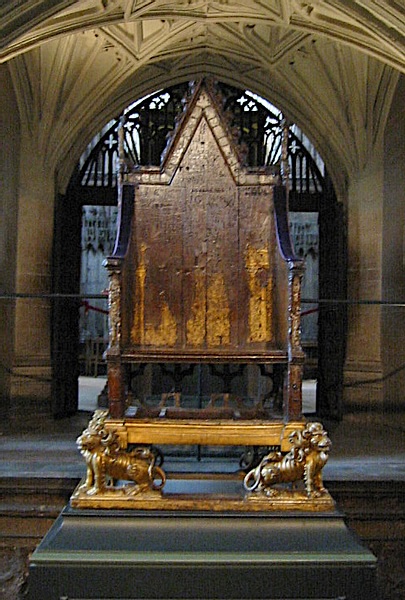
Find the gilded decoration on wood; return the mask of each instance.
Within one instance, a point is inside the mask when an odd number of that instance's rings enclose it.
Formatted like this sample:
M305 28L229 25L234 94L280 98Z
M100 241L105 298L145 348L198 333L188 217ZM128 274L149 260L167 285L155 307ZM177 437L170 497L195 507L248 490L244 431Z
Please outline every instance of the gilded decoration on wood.
M322 481L322 470L328 459L331 446L331 442L321 423L312 422L307 424L302 431L295 431L290 435L291 449L285 456L280 452L271 452L264 457L259 464L247 474L244 480L244 486L247 491L270 496L285 494L285 490L275 487L276 484L294 483L303 481L307 498L317 498L327 493Z
M87 464L87 475L74 497L73 506L105 508L265 511L301 510L316 511L333 509L333 502L322 485L322 471L330 452L330 440L320 423L304 423L301 410L301 389L303 361L300 333L300 310L301 262L294 255L289 234L286 191L268 170L245 169L218 100L202 82L176 127L160 167L141 167L127 174L127 184L134 191L126 206L132 211L120 238L124 243L117 258L110 259L112 313L111 338L116 347L108 356L110 415L94 418L77 442ZM146 416L141 406L125 407L125 394L131 364L141 362L198 364L267 364L287 371L282 415L276 412L244 412L236 402L236 410L226 407L190 408L176 387L173 407L154 406L155 412ZM169 481L163 490L166 477L153 446L246 446L267 447L254 463L232 475L235 485L217 493L209 484L203 493L197 493L187 477L175 476L182 481L177 494L175 481ZM211 473L198 473L194 479L215 479ZM130 331L121 333L121 310L125 311L122 322Z
M110 274L109 293L109 339L111 347L118 346L121 338L121 294L120 296L121 288L121 270L117 268L113 269Z
M133 323L131 333L131 339L134 344L139 344L143 345L145 342L145 325L144 321L145 301L145 291L146 269L145 259L146 249L146 244L141 243L139 261L136 271L135 278L135 288L136 292L135 297Z
M294 269L290 274L290 290L291 288L289 314L290 324L290 341L293 351L296 350L301 351L301 328L300 324L301 308L301 291L302 269Z
M249 302L249 335L248 342L270 342L272 339L272 278L270 272L270 262L268 248L254 248L248 243L245 254L246 270L248 274L248 282L250 295Z
M254 352L260 344L262 349L276 340L272 306L274 259L269 257L275 246L273 207L274 174L262 170L258 173L245 171L240 161L239 151L227 120L222 119L221 98L213 98L203 84L195 102L189 100L186 111L175 130L160 169L145 168L128 175L136 188L132 229L128 253L134 273L126 271L134 280L131 313L131 343L133 348L141 346L147 352L153 347L190 353L232 349L237 352Z
M77 439L77 445L86 462L87 467L86 478L80 489L82 493L89 496L106 494L113 491L120 494L133 495L141 493L159 493L166 480L166 476L163 470L155 464L157 455L147 446L140 446L130 451L121 450L118 435L113 431L106 432L105 423L108 411L96 411L88 426ZM129 481L133 483L118 487L114 486L116 480Z
M218 273L210 278L210 283L206 289L206 278L205 273L195 271L194 275L195 281L194 300L191 307L192 316L188 319L186 329L187 343L193 346L202 346L206 344L207 348L229 345L230 341L230 310L227 299L227 295L225 283L223 275Z
M206 275L201 269L196 269L193 274L194 282L194 299L191 306L191 317L187 320L186 329L186 336L187 344L193 347L203 346L206 338L206 318L207 304L205 284Z
M145 283L147 275L146 259L147 245L142 242L140 246L140 252L139 263L136 269L136 296L131 334L131 339L132 343L136 344L156 346L166 346L171 347L175 346L177 339L177 325L176 320L171 311L168 303L165 297L165 292L161 290L156 308L160 313L160 322L157 327L145 321Z
M230 344L230 310L228 304L226 289L223 275L218 273L212 277L207 292L207 347L209 348L226 345Z
M160 324L156 327L151 326L153 325L146 324L145 329L145 344L147 345L163 347L173 347L176 345L177 337L177 322L171 311L163 290L160 295L160 313L161 317Z
M72 506L82 508L125 508L172 510L294 511L299 510L316 512L335 509L334 502L322 484L322 470L328 459L331 443L321 423L267 423L247 422L242 426L238 421L233 425L228 421L221 423L194 420L171 422L170 437L165 437L169 432L169 420L162 418L160 424L148 420L144 424L129 420L124 421L111 419L106 411L96 411L88 426L77 440L77 444L87 464L87 476L75 490L71 500ZM235 491L229 494L202 493L194 492L196 481L200 480L203 490L205 480L210 481L208 490L212 484L212 477L209 473L188 475L192 481L189 492L184 479L179 493L172 489L166 495L163 489L166 481L166 474L160 465L163 460L163 454L153 446L155 437L166 443L188 444L198 442L228 444L246 437L246 441L260 441L261 437L256 435L261 426L261 435L278 444L281 449L267 453L256 467L247 472L242 470L234 472ZM243 427L242 438L237 432L239 427ZM221 430L224 430L226 439L222 439ZM219 482L218 473L214 480Z

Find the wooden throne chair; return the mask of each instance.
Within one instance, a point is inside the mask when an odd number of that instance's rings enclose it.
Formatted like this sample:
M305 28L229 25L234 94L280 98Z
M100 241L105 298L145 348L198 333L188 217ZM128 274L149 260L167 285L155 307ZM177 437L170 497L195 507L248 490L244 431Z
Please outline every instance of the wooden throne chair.
M303 264L294 254L289 233L287 195L278 174L267 168L248 168L244 165L243 148L239 146L222 111L221 98L212 81L200 81L185 101L184 111L166 147L160 167L141 167L121 173L119 188L119 228L114 253L106 260L110 278L109 299L110 338L107 353L109 409L97 412L77 442L87 463L87 476L71 499L74 507L215 508L219 503L215 494L196 499L190 494L165 494L166 478L161 447L166 445L241 446L269 449L247 473L240 474L240 497L221 498L221 508L253 510L288 508L330 509L331 500L322 484L321 472L331 444L320 423L306 423L302 413L302 380L304 357L300 337L300 295ZM264 402L247 406L225 394L219 407L213 399L205 406L184 407L180 389L175 389L173 406L166 402L167 394L158 405L131 404L130 378L146 364L182 365L192 370L194 365L253 365L282 373L282 407L278 412Z

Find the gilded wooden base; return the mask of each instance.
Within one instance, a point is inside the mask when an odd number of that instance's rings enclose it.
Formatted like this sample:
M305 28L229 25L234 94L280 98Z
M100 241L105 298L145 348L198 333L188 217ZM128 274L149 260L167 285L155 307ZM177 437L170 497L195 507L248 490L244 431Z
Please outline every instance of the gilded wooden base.
M315 422L297 422L291 423L256 421L243 422L225 421L196 421L181 419L167 423L165 419L128 419L122 422L108 418L108 411L96 411L88 426L78 438L77 443L87 465L86 476L71 497L71 505L78 508L109 509L184 510L275 511L295 510L304 511L329 511L334 509L333 501L323 486L322 470L327 461L331 444L322 424ZM263 444L272 447L250 471L236 474L234 480L214 479L208 475L196 475L193 484L190 477L169 478L161 464L163 456L155 447L156 443L219 445Z
M247 492L243 489L242 481L234 481L230 492L226 489L229 482L216 480L216 485L210 480L205 477L203 481L197 477L193 480L172 480L168 479L167 484L173 483L173 487L195 489L196 485L201 488L201 493L189 492L167 492L157 491L137 492L136 486L128 485L106 489L103 493L92 495L87 493L83 480L74 491L70 501L71 507L83 509L123 509L183 511L236 511L240 512L293 511L320 512L330 512L336 509L335 503L327 490L318 497L309 498L304 490L277 490L274 495L268 495L261 492Z
M305 421L293 421L286 423L282 421L256 420L234 420L230 419L214 420L152 418L148 419L127 418L119 419L105 418L104 423L105 432L114 432L118 439L120 445L123 449L129 444L183 445L242 446L280 446L281 451L288 451L291 447L290 437L295 431L304 429Z

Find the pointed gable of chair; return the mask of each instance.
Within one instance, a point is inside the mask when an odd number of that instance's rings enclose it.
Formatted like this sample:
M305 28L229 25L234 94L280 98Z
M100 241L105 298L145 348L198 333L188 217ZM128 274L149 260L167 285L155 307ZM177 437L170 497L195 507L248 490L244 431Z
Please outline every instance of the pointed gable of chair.
M130 350L173 360L180 356L207 361L215 354L231 356L233 361L243 356L255 361L260 353L266 356L269 351L279 358L279 352L285 358L286 320L279 324L279 317L284 311L275 310L276 299L274 293L281 267L277 249L273 196L275 177L268 169L248 169L243 162L243 150L237 142L222 108L222 103L213 82L204 80L197 84L185 103L184 111L166 147L160 167L142 167L127 176L135 192L130 239L123 276L128 295L123 341Z
M222 96L212 80L203 79L196 84L185 101L184 111L172 133L162 157L161 167L140 167L129 177L130 181L135 181L139 183L157 183L168 184L172 182L181 170L191 170L196 175L196 164L207 169L214 169L218 172L226 169L236 185L258 185L258 175L260 175L260 183L275 184L275 178L271 171L262 167L254 169L247 169L244 164L244 148L239 143L231 129L229 121L231 115L225 114L222 108ZM210 165L206 163L207 158L211 160ZM206 161L199 163L199 158Z

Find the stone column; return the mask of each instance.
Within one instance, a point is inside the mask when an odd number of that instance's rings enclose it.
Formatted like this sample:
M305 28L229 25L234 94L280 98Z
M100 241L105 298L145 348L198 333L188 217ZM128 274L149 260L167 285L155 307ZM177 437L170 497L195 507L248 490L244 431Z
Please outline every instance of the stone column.
M404 103L405 85L404 75L399 81L392 105L385 132L384 153L384 213L383 236L383 299L390 303L405 303L405 212L404 208L405 172L405 107ZM405 307L385 305L382 311L382 326L384 377L384 405L387 410L404 410L405 406L404 388L405 384Z
M378 146L370 156L367 166L351 180L348 192L348 299L355 301L369 301L370 305L354 304L349 306L348 319L347 357L345 371L345 380L344 401L346 411L356 407L364 409L374 408L382 402L381 319L381 307L370 303L382 299L382 236L383 214L383 181L382 148Z
M0 291L4 296L12 294L15 290L16 260L15 246L17 237L17 221L19 166L20 126L15 97L7 66L0 65L0 87L1 91L0 114L0 136L2 147L0 158L0 179L2 183L0 197L0 259L1 287ZM0 301L0 338L2 342L0 346L0 415L2 424L9 415L10 403L10 390L12 378L12 371L15 305L14 300L3 297Z
M41 149L37 147L35 133L21 135L20 182L18 197L18 213L16 251L16 272L15 291L20 294L36 295L49 294L51 290L51 267L53 236L54 196L53 173L42 160ZM30 297L16 300L15 313L14 360L13 368L15 375L12 380L11 391L15 416L26 419L34 411L37 419L41 414L50 415L51 376L51 360L50 351L51 329L51 299Z

